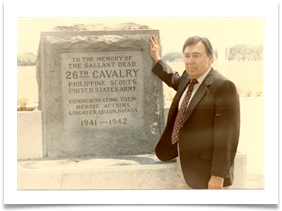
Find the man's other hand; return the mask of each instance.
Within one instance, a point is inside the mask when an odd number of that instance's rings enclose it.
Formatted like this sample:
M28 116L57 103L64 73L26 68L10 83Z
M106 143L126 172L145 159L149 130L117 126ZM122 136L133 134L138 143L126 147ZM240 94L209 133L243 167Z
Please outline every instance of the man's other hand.
M209 181L208 185L208 189L223 189L224 178L215 176L212 175Z

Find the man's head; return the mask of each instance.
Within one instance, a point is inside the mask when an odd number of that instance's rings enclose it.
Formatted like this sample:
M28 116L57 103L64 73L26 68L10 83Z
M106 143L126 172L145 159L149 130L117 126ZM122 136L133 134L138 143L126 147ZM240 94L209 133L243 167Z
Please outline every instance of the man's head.
M185 67L187 72L190 76L191 78L196 79L200 77L202 75L208 70L210 66L213 61L213 50L211 45L208 39L204 37L201 37L195 36L193 37L189 37L185 42L183 48Z

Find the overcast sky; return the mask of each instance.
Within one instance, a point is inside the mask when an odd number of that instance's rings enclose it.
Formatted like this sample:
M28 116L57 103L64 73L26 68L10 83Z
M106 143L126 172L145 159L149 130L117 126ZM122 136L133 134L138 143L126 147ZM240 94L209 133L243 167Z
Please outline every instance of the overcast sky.
M262 45L264 41L264 18L193 18L183 18L173 17L168 18L162 17L164 18L17 18L18 40L18 53L31 52L36 55L41 31L47 31L55 26L65 25L68 26L76 24L85 24L100 23L106 26L112 26L119 23L130 22L134 22L139 24L148 25L150 28L159 30L163 46L163 54L170 52L181 52L182 46L185 40L190 36L196 35L209 37L214 49L222 47L230 47L237 43L241 44Z

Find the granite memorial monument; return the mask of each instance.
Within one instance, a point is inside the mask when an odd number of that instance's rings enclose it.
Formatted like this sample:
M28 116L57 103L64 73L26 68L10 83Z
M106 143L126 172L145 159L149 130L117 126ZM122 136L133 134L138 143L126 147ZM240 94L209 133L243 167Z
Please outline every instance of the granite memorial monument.
M150 71L154 64L149 52L149 37L153 34L159 36L159 31L150 29L149 27L132 23L124 23L111 28L99 24L91 25L58 26L47 32L42 32L38 52L37 77L39 92L39 108L42 112L43 156L51 158L62 157L99 156L148 154L152 153L164 127L163 95L162 82Z

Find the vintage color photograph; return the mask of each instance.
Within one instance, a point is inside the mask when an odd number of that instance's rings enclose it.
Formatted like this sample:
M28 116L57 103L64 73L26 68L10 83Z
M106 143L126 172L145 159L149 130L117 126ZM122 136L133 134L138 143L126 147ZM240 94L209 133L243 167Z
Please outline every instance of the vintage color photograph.
M162 61L181 75L185 69L185 58L182 51L182 46L188 37L197 36L209 38L213 48L213 58L212 67L235 84L240 106L240 127L238 145L235 158L234 183L229 189L264 189L264 129L263 125L264 109L264 18L83 18L18 18L18 52L17 56L18 74L18 93L17 97L18 117L18 189L176 189L176 182L169 179L175 175L176 161L172 159L169 163L160 161L155 155L154 149L162 134L167 121L168 112L176 93L175 89L162 82L151 73L154 63L150 56L149 37L154 34L158 34L161 43L160 50ZM70 180L59 181L55 176L49 179L37 175L43 171L56 172L58 178L63 175L54 171L58 169L79 169L77 173L66 173ZM111 177L115 168L120 168L124 166L133 168L129 171L125 170L123 176ZM82 172L93 168L93 178L101 177L101 181L90 182ZM155 177L156 182L143 182L148 177ZM39 129L30 131L26 127L32 124ZM107 170L109 175L97 171L95 167ZM72 177L79 177L75 183L70 182ZM129 183L132 179L131 174L138 178ZM141 171L145 178L138 176ZM160 168L158 173L153 167ZM118 46L114 46L111 42L116 42ZM52 66L49 70L45 65ZM233 131L236 125L231 125ZM29 180L32 175L35 180ZM232 118L226 120L232 122ZM33 147L27 147L32 143ZM117 178L122 178L120 182Z
M190 17L148 17L118 16L90 17L57 17L53 15L48 17L17 15L16 19L17 37L16 49L17 57L16 76L17 120L16 135L16 182L13 186L17 196L39 193L45 196L55 193L50 199L54 202L59 198L53 198L63 192L72 198L74 193L93 194L101 200L93 203L103 203L105 194L123 190L125 195L137 191L142 195L147 192L144 202L152 200L149 196L160 191L162 197L151 203L158 203L173 192L180 194L176 201L187 204L211 203L214 196L220 197L234 194L238 196L236 200L243 202L248 191L258 198L270 190L268 161L273 156L269 156L269 147L265 138L267 131L269 119L265 109L269 104L269 93L266 88L270 80L266 72L269 62L269 47L266 30L269 26L269 19L256 14L250 17L240 15L220 17L208 17L195 15ZM200 202L198 196L210 192L216 193ZM87 199L82 197L81 203L89 203ZM16 197L14 200L19 202L25 199ZM37 203L44 202L43 197ZM111 199L112 203L118 199ZM189 195L189 200L184 198Z

